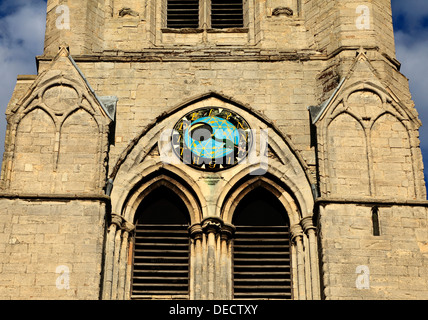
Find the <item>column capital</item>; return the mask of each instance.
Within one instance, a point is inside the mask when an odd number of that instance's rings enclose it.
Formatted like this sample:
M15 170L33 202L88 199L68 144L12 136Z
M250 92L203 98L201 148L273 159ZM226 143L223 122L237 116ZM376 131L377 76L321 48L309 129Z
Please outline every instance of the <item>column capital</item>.
M114 225L115 225L120 228L122 226L123 220L122 216L115 214L111 214L111 224Z
M223 220L217 217L210 217L205 219L202 222L202 228L204 232L211 233L209 232L217 233L222 229L223 225Z
M189 233L191 238L196 239L200 238L202 235L203 231L202 227L200 223L195 223L197 224L194 224L188 228Z
M131 233L134 229L135 231L136 226L133 224L129 222L124 220L121 226L122 230L127 231L125 232Z
M313 223L313 218L312 216L309 216L302 218L300 223L302 226L305 233L306 233L310 230L315 230L316 228Z
M236 228L234 225L228 224L225 223L222 227L221 232L222 239L227 240L231 239L233 237L236 230Z
M303 229L301 225L300 224L296 224L290 227L291 236L291 240L293 241L297 238L299 237L303 237Z

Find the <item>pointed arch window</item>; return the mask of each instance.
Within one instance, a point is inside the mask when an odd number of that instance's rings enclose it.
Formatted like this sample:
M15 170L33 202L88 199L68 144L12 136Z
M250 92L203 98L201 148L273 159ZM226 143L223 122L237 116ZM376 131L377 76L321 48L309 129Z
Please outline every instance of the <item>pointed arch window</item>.
M142 201L137 212L137 219L135 231L131 295L131 299L152 299L156 298L175 299L189 299L189 237L188 233L189 223L189 212L180 197L167 187L161 186L154 190Z
M241 200L234 213L233 223L236 227L235 238L233 244L233 291L235 299L292 299L291 249L289 223L285 210L277 198L271 193L262 187L258 187L250 192Z

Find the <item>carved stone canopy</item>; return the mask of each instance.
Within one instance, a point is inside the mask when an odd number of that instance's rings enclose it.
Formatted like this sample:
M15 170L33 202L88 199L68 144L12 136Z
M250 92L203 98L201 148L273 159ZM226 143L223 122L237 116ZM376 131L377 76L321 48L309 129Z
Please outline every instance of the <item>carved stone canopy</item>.
M272 11L272 15L274 16L285 15L291 17L289 16L293 16L294 13L292 9L288 7L277 7Z

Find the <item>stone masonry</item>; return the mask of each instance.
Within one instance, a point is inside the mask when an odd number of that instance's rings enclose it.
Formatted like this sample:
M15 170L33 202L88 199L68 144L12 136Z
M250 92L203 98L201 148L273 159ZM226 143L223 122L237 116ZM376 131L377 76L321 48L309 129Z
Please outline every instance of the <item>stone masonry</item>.
M0 299L129 299L133 237L136 210L144 197L157 186L166 186L179 195L189 210L191 247L190 299L231 299L231 244L233 240L232 215L239 201L252 188L259 185L276 195L285 208L291 225L293 248L293 296L297 299L428 299L428 211L418 130L421 124L409 91L408 83L395 56L390 0L243 0L244 28L213 29L205 22L193 30L166 28L167 0L48 0L44 54L37 57L38 74L18 76L15 90L6 111L8 121L0 184ZM268 155L266 175L250 176L257 166L247 163L219 172L211 173L163 161L162 132L172 127L184 114L203 106L223 107L238 113L255 129L268 131L269 149L256 148L256 156ZM378 215L379 235L373 235L374 215ZM202 8L210 2L200 0Z

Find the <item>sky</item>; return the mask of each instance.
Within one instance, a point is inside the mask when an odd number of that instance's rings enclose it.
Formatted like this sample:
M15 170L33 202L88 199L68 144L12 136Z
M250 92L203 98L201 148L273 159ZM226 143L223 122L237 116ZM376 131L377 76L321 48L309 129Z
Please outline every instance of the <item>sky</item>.
M17 75L30 74L36 74L36 68L35 57L42 54L44 38L46 10L46 0L0 0L0 157L3 153L6 123L4 114L15 85ZM423 125L420 130L421 149L424 157L425 177L428 178L428 82L425 78L428 74L428 0L392 0L392 4L397 58L402 64L401 72L409 79L412 96Z

